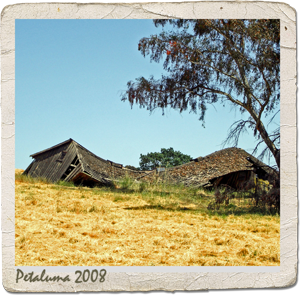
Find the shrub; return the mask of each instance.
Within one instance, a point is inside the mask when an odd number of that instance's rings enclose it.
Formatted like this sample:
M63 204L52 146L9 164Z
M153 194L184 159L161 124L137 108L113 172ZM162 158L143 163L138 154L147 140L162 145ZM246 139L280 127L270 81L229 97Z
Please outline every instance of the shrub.
M69 182L61 180L60 180L55 183L58 185L68 187L75 187L75 184L73 182Z
M270 212L274 211L279 213L280 209L280 188L270 185L268 181L257 179L253 181L246 182L238 189L234 189L227 185L222 185L216 189L215 188L214 199L209 204L207 208L209 210L220 210L220 205L225 204L226 210L231 209L238 209L233 207L234 205L229 203L231 199L238 199L240 207L241 203L242 198L244 205L254 212L261 212L261 213L269 211ZM249 205L252 203L251 207Z
M141 182L139 185L139 192L143 192L147 187L147 183L145 182Z
M280 213L280 188L273 188L263 195L261 196L259 204L265 207L266 205L271 212L273 207L277 213Z
M229 201L232 197L233 199L233 192L232 188L226 185L221 186L221 187L216 189L214 194L215 198L215 204L217 209L219 209L221 204L225 203L225 205L229 205Z
M127 190L132 187L132 186L134 182L134 180L130 177L127 175L119 181L120 187L123 190Z

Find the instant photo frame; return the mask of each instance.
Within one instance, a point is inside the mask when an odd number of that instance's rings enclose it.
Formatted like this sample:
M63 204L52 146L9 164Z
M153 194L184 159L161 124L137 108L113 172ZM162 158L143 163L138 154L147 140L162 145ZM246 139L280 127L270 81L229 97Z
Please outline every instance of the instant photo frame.
M5 7L2 12L1 26L2 120L2 259L3 284L6 290L12 292L59 292L102 291L140 291L163 290L167 291L182 290L191 291L196 290L250 288L282 288L295 284L297 273L297 176L296 153L296 11L285 3L275 3L263 1L250 2L246 1L200 1L194 2L160 3L117 3L113 4L97 3L90 4L68 3L58 3L18 4ZM125 266L21 266L15 265L15 175L15 124L23 124L15 119L15 21L21 19L119 19L170 19L174 18L191 19L280 19L280 87L281 96L280 106L281 158L280 189L281 197L280 220L280 266ZM80 273L86 275L91 274L98 277L97 281L76 282Z

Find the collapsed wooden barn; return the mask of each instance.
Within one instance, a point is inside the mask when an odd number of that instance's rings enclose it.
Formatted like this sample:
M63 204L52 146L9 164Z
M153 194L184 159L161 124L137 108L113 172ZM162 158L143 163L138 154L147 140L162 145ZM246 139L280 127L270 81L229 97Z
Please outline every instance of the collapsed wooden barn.
M208 187L212 186L216 187L225 184L233 188L237 189L241 188L248 183L253 182L254 178L258 178L272 182L276 179L278 179L278 172L265 164L244 150L239 148L232 147L217 151L204 157L199 157L194 159L190 162L182 165L166 169L162 172L156 171L156 177L167 180L168 182L175 183L181 183L187 186L202 187ZM146 175L141 178L149 179L149 175Z
M164 180L170 183L180 183L187 186L200 187L218 186L225 184L237 189L241 188L246 183L251 181L256 177L265 180L271 181L278 178L278 172L263 163L242 149L238 148L229 148L218 151L203 157L194 158L191 162L178 166L164 169L160 168L149 171L138 171L126 168L109 160L105 160L97 156L82 146L72 139L70 139L52 147L31 155L34 160L23 173L35 177L42 177L54 182L61 180L65 181L69 181L86 186L105 185L109 185L114 181L128 175L134 180L151 182L158 179Z
M137 178L144 173L125 168L121 165L108 160L105 160L97 156L82 146L72 139L70 139L61 143L44 150L31 155L34 160L32 162L24 172L24 174L27 174L33 177L42 177L54 182L61 180L66 181L71 181L77 184L88 186L103 185L107 185L111 184L112 180L120 178L129 175L134 178Z

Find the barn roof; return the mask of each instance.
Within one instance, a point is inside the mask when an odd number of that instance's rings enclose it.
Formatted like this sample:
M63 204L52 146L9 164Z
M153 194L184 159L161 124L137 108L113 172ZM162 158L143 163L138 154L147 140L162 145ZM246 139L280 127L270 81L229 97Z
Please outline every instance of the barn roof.
M30 156L30 157L35 158L35 157L51 150L59 147L66 144L72 142L72 141L76 142L74 140L70 138L70 139L67 140L63 142L53 146L49 148L43 150L39 152L35 153L31 155Z
M201 163L201 165L208 165L212 168L216 168L222 174L228 174L228 173L240 170L251 170L254 163L259 166L264 167L264 169L272 169L241 148L232 147L221 150L215 152L203 157L196 158L195 161Z
M34 158L40 155L49 151L57 148L72 142L75 146L77 148L77 152L78 152L82 155L82 159L84 159L87 165L90 164L94 166L92 162L96 159L95 158L102 163L107 161L111 163L113 163L117 165L123 165L115 163L109 160L106 160L96 155L87 149L71 138L67 140L51 147L31 155L29 156L33 158Z
M253 166L255 165L259 167L269 174L271 171L275 170L268 166L241 148L232 147L220 150L208 155L200 160L201 164L215 169L216 176L220 174L221 175L227 174L238 171L243 170L253 170Z
M171 178L178 179L183 178L185 183L186 182L190 183L194 185L207 183L211 180L234 172L243 171L254 171L263 175L274 175L276 171L242 149L234 147L230 147L210 154L204 157L199 157L194 159L190 162L179 166L173 167L168 169L168 173Z

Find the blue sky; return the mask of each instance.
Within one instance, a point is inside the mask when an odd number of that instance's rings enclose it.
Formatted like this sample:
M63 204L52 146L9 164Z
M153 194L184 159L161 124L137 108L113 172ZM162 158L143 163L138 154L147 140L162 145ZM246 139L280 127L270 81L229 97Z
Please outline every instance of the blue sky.
M16 20L16 168L25 169L31 162L29 155L71 138L102 158L126 165L139 166L139 155L171 147L193 157L204 156L222 148L221 143L226 137L229 126L241 117L237 109L217 105L208 107L205 128L198 119L199 115L187 112L181 113L175 110L167 110L163 117L160 109L150 115L148 111L135 106L131 109L129 102L121 102L121 93L126 90L126 83L140 76L148 77L152 75L158 78L163 72L162 64L151 63L149 57L144 58L138 50L138 42L143 37L161 32L153 24L152 20ZM251 153L255 145L254 137L250 134L242 137L238 146Z

